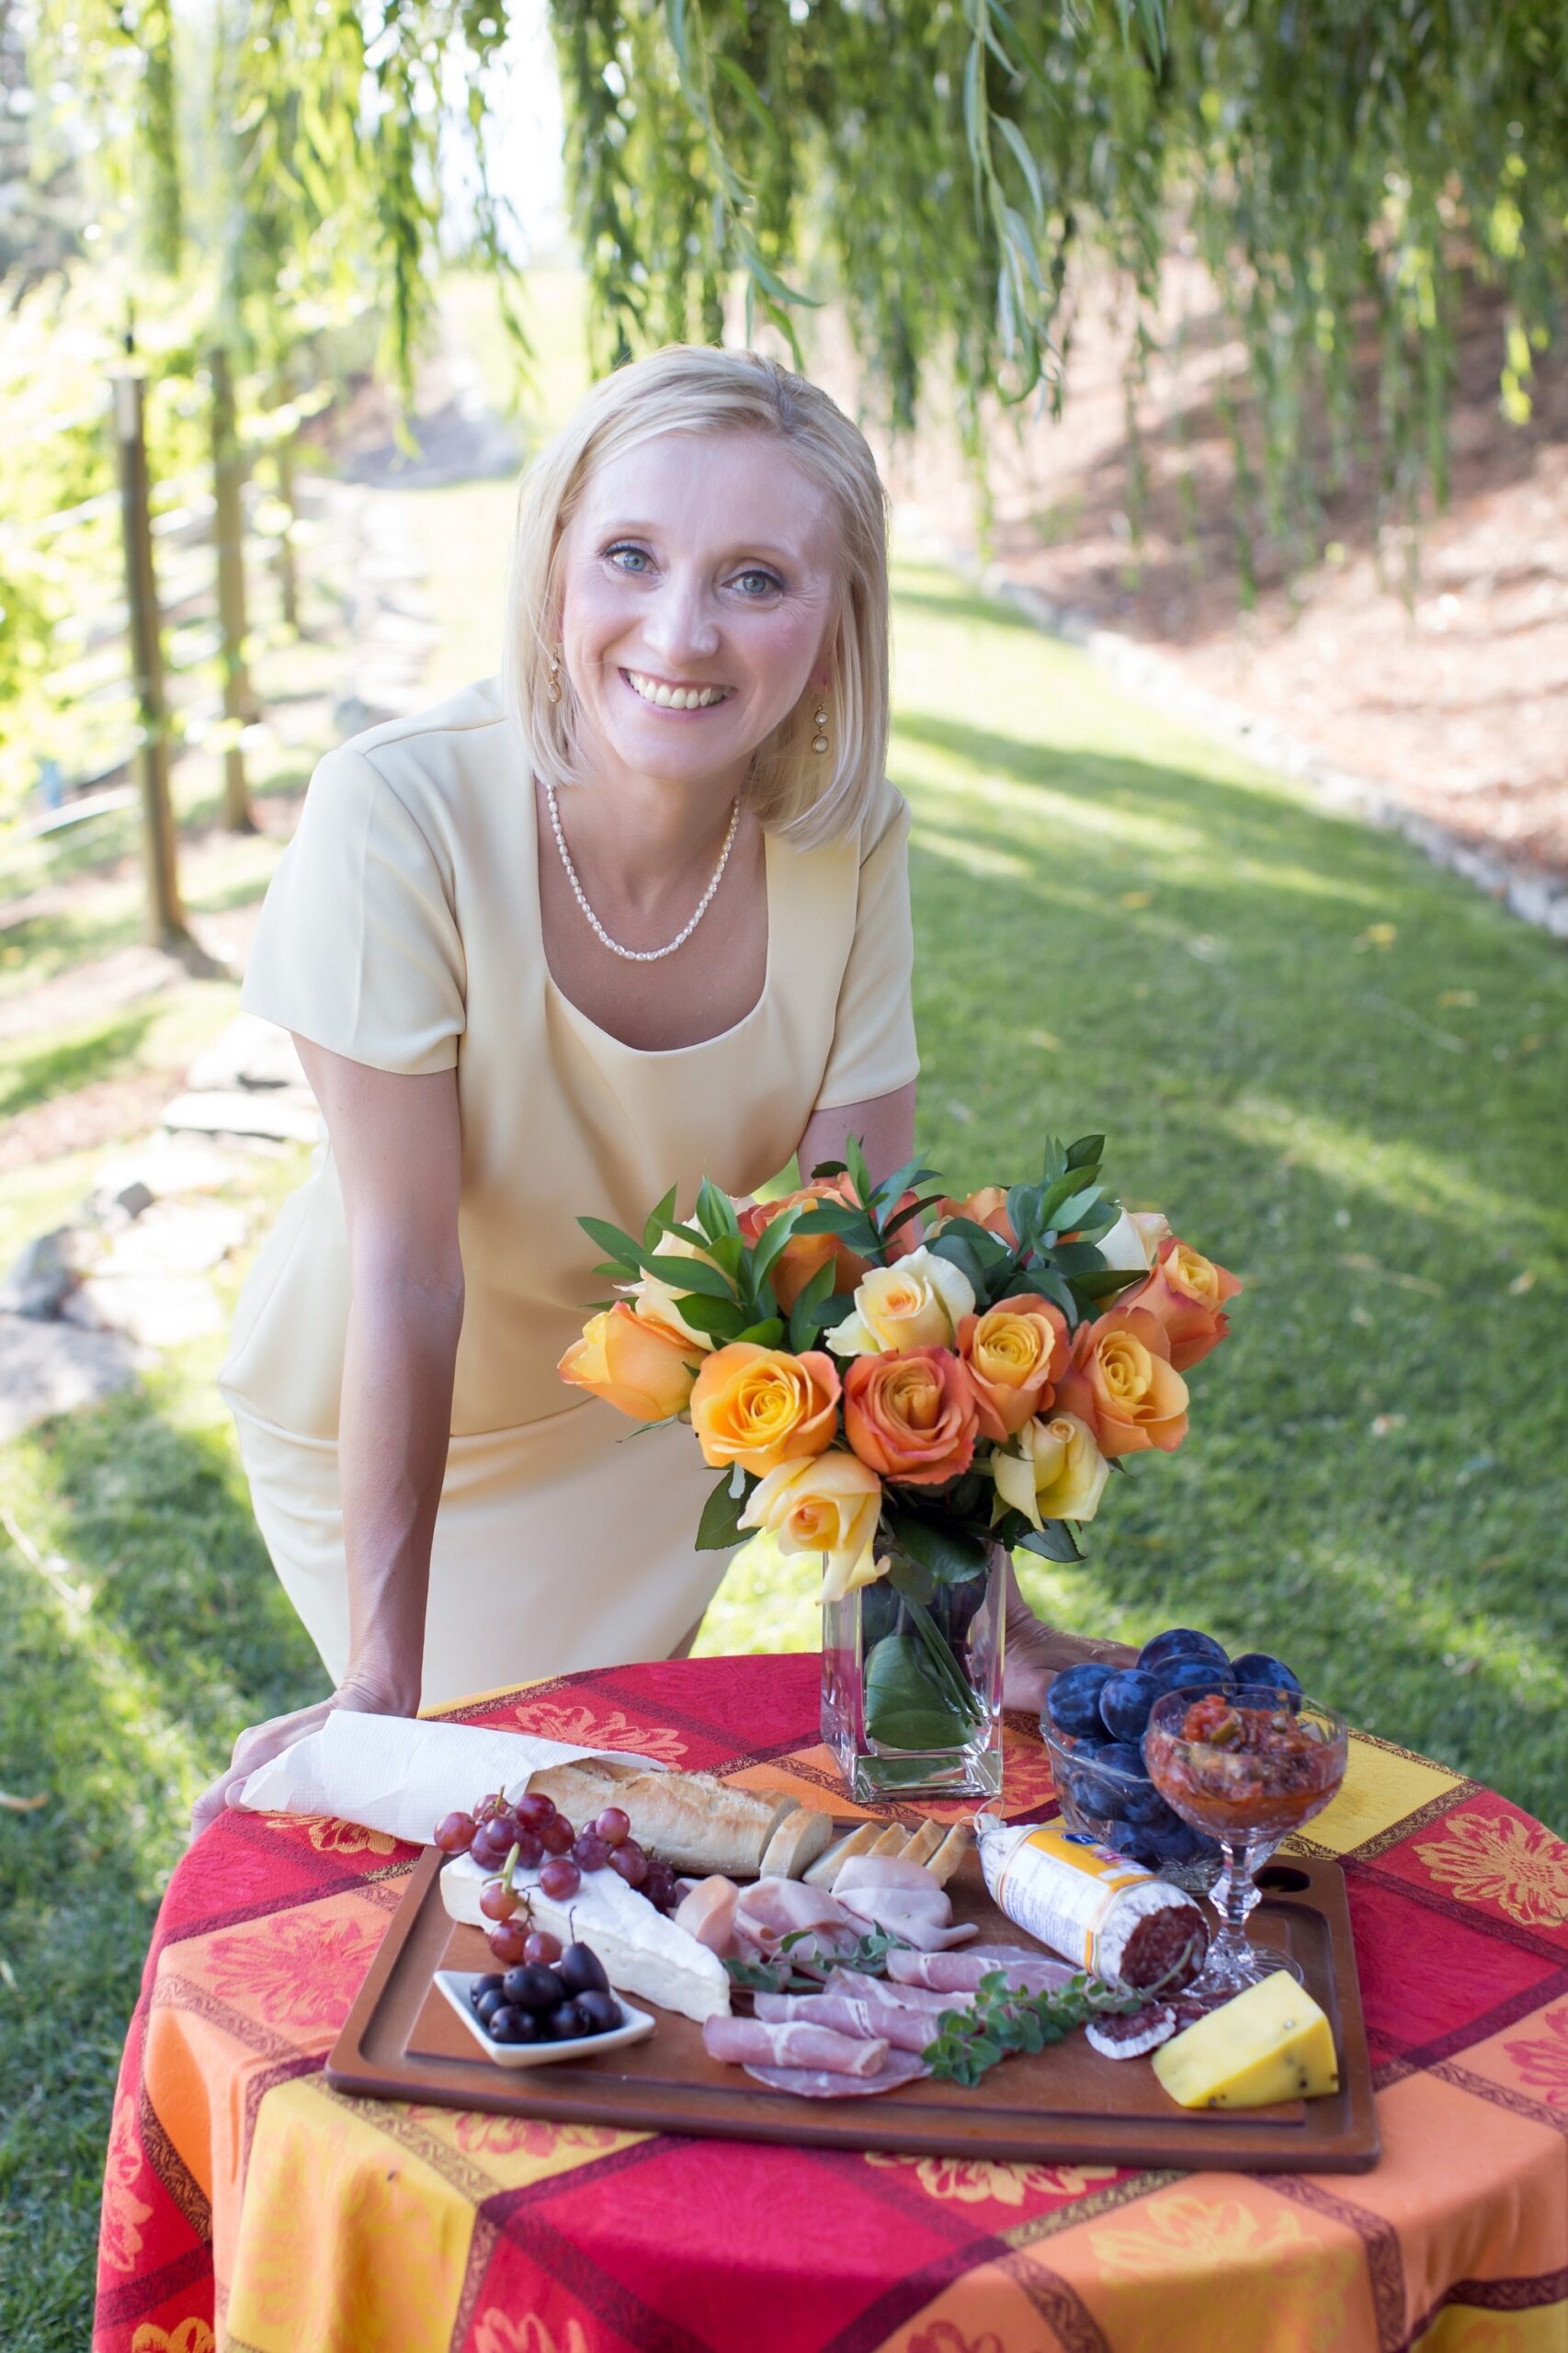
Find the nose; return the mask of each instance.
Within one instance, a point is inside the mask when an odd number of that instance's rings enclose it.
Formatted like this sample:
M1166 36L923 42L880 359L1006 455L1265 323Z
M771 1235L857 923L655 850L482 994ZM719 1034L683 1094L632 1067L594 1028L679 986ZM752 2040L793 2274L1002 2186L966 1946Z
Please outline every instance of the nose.
M677 670L681 663L710 661L720 648L721 635L707 581L699 573L675 570L642 615L642 632L650 646L672 670Z

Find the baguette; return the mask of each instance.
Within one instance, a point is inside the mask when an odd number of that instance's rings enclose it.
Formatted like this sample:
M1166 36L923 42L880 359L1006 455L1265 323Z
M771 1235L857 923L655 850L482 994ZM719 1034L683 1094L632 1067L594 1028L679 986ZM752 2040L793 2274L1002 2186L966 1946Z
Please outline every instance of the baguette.
M759 1875L799 1879L830 1843L833 1836L833 1818L822 1811L797 1805L782 1818L771 1837L762 1858Z
M879 1835L877 1824L868 1823L860 1825L833 1844L807 1870L804 1876L807 1885L830 1889L843 1863L869 1850Z
M926 1866L940 1847L946 1834L946 1825L932 1818L926 1818L910 1839L903 1850L903 1860Z
M866 1851L869 1856L889 1858L901 1857L909 1840L909 1834L903 1824L894 1823L886 1826Z
M655 1772L618 1760L585 1758L534 1773L528 1787L551 1798L578 1830L585 1829L599 1811L613 1803L628 1814L631 1836L648 1851L659 1854L680 1872L746 1877L757 1875L766 1850L781 1820L794 1810L794 1801L786 1794L739 1790L706 1774Z

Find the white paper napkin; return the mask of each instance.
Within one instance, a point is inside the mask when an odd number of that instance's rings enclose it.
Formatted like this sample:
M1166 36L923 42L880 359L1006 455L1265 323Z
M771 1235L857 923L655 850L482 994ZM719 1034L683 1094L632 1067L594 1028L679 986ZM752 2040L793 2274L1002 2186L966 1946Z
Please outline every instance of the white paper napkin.
M626 1751L602 1751L502 1730L336 1711L321 1728L250 1774L241 1802L247 1810L335 1816L402 1839L426 1844L436 1823L449 1812L471 1809L482 1796L504 1788L509 1799L521 1793L534 1772L591 1756L608 1756L652 1770L666 1769L658 1761Z

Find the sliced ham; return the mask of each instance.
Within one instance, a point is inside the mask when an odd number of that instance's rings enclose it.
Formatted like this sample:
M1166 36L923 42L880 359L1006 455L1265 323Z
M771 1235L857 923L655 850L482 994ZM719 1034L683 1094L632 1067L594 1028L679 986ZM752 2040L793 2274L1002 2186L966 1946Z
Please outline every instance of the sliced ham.
M834 1893L846 1901L856 1888L881 1889L899 1889L918 1893L928 1893L947 1904L946 1893L928 1869L918 1863L912 1863L900 1857L867 1853L846 1859L834 1880Z
M734 1941L735 1913L740 1891L729 1878L715 1874L698 1882L689 1889L674 1915L674 1923L721 1958L730 1950Z
M888 1984L857 1972L838 1968L831 1972L824 1981L823 1992L872 2004L881 2003L917 2011L933 2019L943 2013L972 2007L975 1996L971 1991L942 1993L905 1983Z
M881 2038L858 2039L823 2026L797 2022L775 2023L729 2017L710 2017L703 2024L704 2047L710 2056L722 2063L826 2072L836 2075L867 2076L879 2073L889 2056L889 2043Z
M1057 1989L1077 1974L1069 1964L1027 1949L1006 1946L978 1946L964 1953L937 1950L891 1950L887 1958L888 1974L895 1983L926 1988L940 1993L972 1993L985 1975L1000 1971L1011 1985L1023 1992L1035 1993Z
M921 2053L930 2046L937 2032L937 2018L928 2010L905 2006L894 2001L869 2002L827 1993L801 1996L759 1993L754 1996L755 2017L770 2023L811 2022L857 2039L883 2040L895 2050Z
M936 1951L966 1942L977 1933L974 1924L953 1925L947 1899L941 1896L939 1912L921 1892L897 1888L882 1889L858 1886L844 1899L848 1909L861 1921L884 1930L921 1951Z
M860 1933L833 1893L798 1881L771 1877L757 1881L741 1893L734 1913L734 1931L740 1940L766 1952L773 1952L786 1936L814 1929L819 1942L830 1941L835 1935L852 1942Z
M778 2067L748 2063L744 2069L749 2076L769 2088L799 2097L820 2099L859 2097L892 2090L928 2073L921 2060L913 2053L892 2050L879 2073L858 2076L828 2071Z

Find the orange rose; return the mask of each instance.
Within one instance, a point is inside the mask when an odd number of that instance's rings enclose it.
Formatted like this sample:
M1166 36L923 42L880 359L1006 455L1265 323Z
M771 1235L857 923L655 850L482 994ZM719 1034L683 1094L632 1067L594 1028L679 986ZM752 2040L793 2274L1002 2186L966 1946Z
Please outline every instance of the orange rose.
M975 1396L980 1434L1001 1444L1039 1414L1047 1412L1054 1398L1053 1382L1065 1369L1071 1353L1065 1316L1054 1304L1034 1294L1022 1294L1000 1302L983 1314L963 1316L957 1330L958 1346Z
M835 1234L793 1235L773 1265L770 1279L780 1307L787 1315L808 1282L829 1259L835 1262L834 1291L852 1294L869 1264L854 1253ZM789 1208L828 1199L848 1207L856 1205L847 1178L821 1180L774 1200L756 1202L738 1213L741 1236L753 1246L771 1222Z
M1173 1235L1161 1242L1153 1270L1142 1283L1123 1295L1122 1307L1139 1306L1156 1318L1169 1337L1171 1363L1181 1373L1210 1353L1229 1334L1229 1321L1221 1306L1243 1287L1239 1278L1194 1251Z
M1103 1455L1109 1458L1151 1448L1173 1451L1187 1435L1188 1392L1171 1362L1171 1346L1164 1326L1145 1309L1118 1305L1092 1324L1082 1324L1074 1335L1071 1364L1057 1386L1057 1406L1088 1425Z
M1006 1210L1007 1188L996 1186L981 1188L960 1201L944 1196L936 1205L933 1234L945 1222L956 1217L962 1217L984 1228L1011 1247L1017 1247L1017 1237Z
M690 1394L691 1419L706 1463L716 1469L734 1463L762 1478L788 1461L822 1454L835 1438L841 1385L836 1369L827 1353L811 1350L797 1356L739 1340L713 1352L702 1364Z
M978 1418L974 1394L965 1368L949 1349L927 1347L858 1357L845 1373L845 1426L851 1449L863 1462L890 1481L911 1484L939 1484L967 1471L974 1451Z
M557 1370L563 1381L589 1391L628 1415L647 1422L663 1421L679 1414L688 1403L695 1377L692 1358L696 1353L688 1338L649 1318L638 1316L627 1303L619 1302L591 1318L581 1337L562 1358Z

